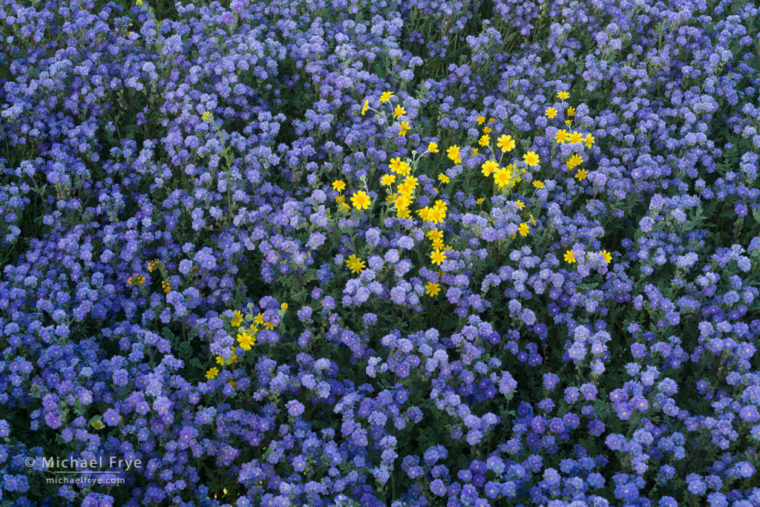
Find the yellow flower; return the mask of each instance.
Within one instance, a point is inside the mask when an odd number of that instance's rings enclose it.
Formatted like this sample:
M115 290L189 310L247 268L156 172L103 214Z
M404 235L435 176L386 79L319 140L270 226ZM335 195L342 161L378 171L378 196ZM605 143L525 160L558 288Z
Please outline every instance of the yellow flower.
M239 345L243 350L248 351L250 350L252 346L256 343L256 338L251 332L247 331L243 331L237 335L237 341Z
M532 151L528 151L523 157L523 162L530 167L534 167L538 165L540 161L539 155Z
M487 134L485 134L479 139L478 144L481 146L487 146L490 142L490 136Z
M526 223L521 223L518 228L518 231L522 237L526 237L529 233L530 229L529 225Z
M214 367L212 367L206 372L205 377L209 380L215 379L219 372L218 368Z
M567 112L566 113L568 117L574 117L575 115L575 108L571 106L567 108Z
M393 118L397 118L406 114L406 111L404 107L400 105L397 105L394 110L393 113Z
M336 180L332 183L332 187L335 191L340 192L342 192L346 187L346 185L344 181L340 180Z
M413 191L413 190L417 188L418 184L418 179L415 177L410 175L406 177L403 183L403 185Z
M428 151L432 153L438 153L439 151L439 149L437 143L433 142L430 142L428 146Z
M586 170L584 169L579 169L575 176L579 181L585 180L588 174Z
M127 283L131 286L137 285L141 285L145 282L145 278L142 274L136 273L134 275L128 278Z
M426 237L431 240L435 241L436 240L442 240L443 236L443 232L441 230L437 229L431 229L426 233Z
M486 134L490 134L492 131L493 130L489 127L487 126L483 128L483 132Z
M461 163L462 161L460 154L460 149L457 145L453 145L448 148L447 153L448 158L457 164Z
M510 169L511 165L510 167L502 168L493 173L494 180L500 191L508 187L510 188L514 186L514 174L512 169Z
M612 257L610 253L606 250L603 250L599 252L604 258L607 264L610 264L612 259Z
M575 263L576 261L573 250L567 250L564 255L564 260L569 263Z
M380 99L379 99L381 103L385 103L389 101L394 95L391 91L386 91L381 94Z
M450 179L447 175L443 173L439 173L438 178L439 181L445 184L446 184L450 183Z
M233 327L239 327L241 324L243 319L243 315L241 311L236 310L234 311L235 317L230 321L230 325Z
M94 429L99 430L103 428L104 424L99 420L94 420L90 423ZM142 5L142 4L141 0L137 0L138 4L137 3L138 6Z
M440 292L440 285L437 283L432 282L428 281L428 282L425 286L425 293L431 297L436 297Z
M335 197L335 201L339 203L345 203L345 196L343 195L339 195Z
M570 94L566 91L561 91L557 92L557 97L561 100L565 100L569 98Z
M525 205L524 204L521 200L516 200L515 203L517 207L519 210L523 210Z
M141 0L136 0L135 5L139 7L141 7L143 5L143 1Z
M287 310L289 306L287 302L283 302L280 306L281 310Z
M542 189L546 187L545 186L543 182L538 180L534 181L533 182L533 186L538 189Z
M495 121L495 118L491 117L489 117L488 122L490 123Z
M506 134L499 137L497 143L498 147L501 148L502 152L508 152L512 151L515 147L516 143L510 135L506 135Z
M405 136L408 131L409 131L410 127L408 122L403 121L401 122L400 123L399 132L398 136Z
M254 324L259 325L263 325L263 313L259 312L256 316L255 315L253 320Z
M473 148L471 152L471 156L473 157L477 155L479 151L478 148Z
M567 131L563 129L559 129L556 134L555 141L563 145L569 138L569 135Z
M442 249L444 245L444 243L442 239L435 239L432 241L432 245L434 249Z
M167 293L171 291L171 285L169 281L168 280L164 280L161 285L164 292Z
M408 208L404 208L400 209L397 209L397 217L406 219L411 218L410 212L409 212Z
M548 119L552 119L556 117L557 113L556 109L552 107L550 107L545 110L545 115Z
M482 125L485 121L485 117L481 116L480 115L477 119L477 123L478 125Z
M348 268L352 273L357 274L361 273L366 266L364 261L353 253L346 261L345 263Z
M485 199L483 198L478 198L476 201L477 204L479 205L483 203Z
M363 103L361 111L361 115L364 116L368 108L369 103L369 99L365 99L364 103Z
M487 177L499 169L498 164L495 160L488 160L482 164L482 171L483 175Z
M202 115L201 117L202 121L209 122L213 121L213 114L209 111L205 111Z
M593 135L589 134L587 134L585 138L585 143L588 148L590 148L594 143L595 139Z
M360 190L354 193L351 198L351 202L354 207L355 208L360 210L367 209L371 203L371 199L365 192Z
M576 167L581 164L582 164L583 160L581 156L577 154L573 154L568 160L566 163L566 165L568 169L572 169Z
M265 329L270 330L274 329L275 326L276 325L270 322L264 322L263 324L265 328Z
M395 202L395 206L397 210L406 209L411 204L412 200L410 195L402 193L399 193L396 197Z
M440 265L442 262L446 260L446 255L444 251L437 249L435 249L435 250L431 252L430 257L432 263L436 265Z
M582 134L576 131L573 131L570 135L569 143L579 143L583 142L583 138L584 139Z
M382 186L389 186L393 184L395 180L395 175L390 174L386 174L381 177L380 182Z
M566 121L565 119L565 123L568 127L569 126L571 125L573 120L571 119L567 119Z

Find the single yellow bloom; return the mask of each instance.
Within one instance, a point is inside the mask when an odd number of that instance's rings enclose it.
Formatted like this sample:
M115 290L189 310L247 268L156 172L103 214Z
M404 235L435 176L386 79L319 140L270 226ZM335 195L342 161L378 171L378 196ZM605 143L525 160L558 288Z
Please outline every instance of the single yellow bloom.
M471 156L473 157L476 156L479 152L478 148L473 148L471 152Z
M599 252L604 258L607 264L610 264L612 259L612 257L610 253L606 250L603 250Z
M462 161L460 153L460 149L457 145L453 145L448 148L447 153L448 158L457 164L461 163Z
M526 223L521 223L518 228L518 231L522 237L526 237L529 233L530 229L529 225Z
M339 203L345 203L345 196L343 195L339 195L335 197L335 201Z
M332 187L335 191L340 192L341 192L346 188L346 184L344 181L340 180L336 180L332 183Z
M428 146L428 151L432 153L438 153L439 151L439 149L437 143L433 142L430 142Z
M588 174L586 170L584 169L579 169L575 176L579 181L585 180Z
M135 5L139 7L143 6L143 0L136 0Z
M287 302L285 302L280 305L281 310L287 310L289 306Z
M576 261L573 250L567 250L564 255L564 260L569 263L575 263Z
M576 143L582 143L584 138L582 134L576 131L573 131L570 135L570 137L569 142L573 144Z
M399 132L398 136L405 136L406 134L410 129L409 123L404 121L403 121L401 122L400 123Z
M94 429L99 430L103 428L104 426L104 424L99 420L93 420L91 424ZM138 6L142 5L142 4L141 0L136 0L139 2Z
M233 327L239 327L241 324L243 319L243 315L241 311L236 310L234 311L235 317L231 320L230 325Z
M573 154L568 160L566 163L567 168L569 169L573 169L579 165L582 164L583 160L581 156L577 154Z
M538 189L542 189L546 187L545 186L543 182L538 180L534 181L533 182L533 186Z
M515 148L516 144L515 140L509 135L504 135L500 136L497 142L498 147L504 152L510 152Z
M485 117L481 116L480 115L477 119L477 123L478 125L482 125L485 121Z
M366 266L364 261L353 253L346 261L345 263L348 268L352 273L357 274L361 273Z
M517 207L519 210L523 210L525 205L524 204L521 200L516 200L515 203Z
M568 108L566 113L568 117L574 117L575 115L575 108L571 106Z
M444 251L437 249L433 251L432 251L430 255L431 262L436 265L440 265L442 262L446 260L446 255Z
M206 111L202 114L201 119L206 122L210 122L213 121L213 115L211 112L207 111Z
M495 118L491 117L489 117L488 122L490 123L495 121Z
M485 134L479 139L478 144L481 146L487 146L490 142L490 136L487 134Z
M248 331L243 331L237 335L237 341L240 347L245 351L249 351L256 341L256 337L252 333Z
M431 229L426 233L426 237L431 240L442 240L443 236L443 232L441 230L437 229Z
M545 110L545 115L548 119L552 119L556 117L557 113L556 109L552 107L550 107Z
M476 201L477 204L479 205L483 203L485 199L483 198L478 198Z
M380 99L379 99L381 103L385 103L389 101L394 95L391 91L386 91L381 94Z
M450 183L450 179L447 175L443 173L439 173L438 178L439 181L445 184L446 184Z
M563 129L559 129L556 134L556 135L555 139L557 143L562 144L563 144L569 139L569 135L567 131Z
M585 138L585 142L587 147L590 148L594 143L595 139L593 135L589 134L587 134Z
M528 151L523 157L523 162L530 167L534 167L538 165L540 161L539 155L532 151Z
M561 91L557 92L557 97L561 100L565 100L569 98L570 94L566 91Z
M397 118L406 114L406 111L404 107L400 105L397 105L394 110L393 115L394 118Z
M498 163L494 160L488 160L482 164L481 169L482 167L482 174L487 177L499 169Z
M485 134L490 134L492 131L493 130L489 127L487 126L483 128L484 135Z
M389 186L393 184L395 180L395 175L390 174L386 174L381 177L380 182L382 186Z
M364 116L368 108L369 103L369 99L365 99L364 103L363 103L361 111L361 115Z
M219 372L218 368L214 367L212 367L206 372L205 376L208 380L212 380L213 379L217 376Z
M354 193L351 198L351 201L354 207L355 208L361 210L367 209L371 203L371 199L365 192L360 190Z
M425 293L431 297L436 297L440 292L440 286L438 283L434 283L429 281L425 286Z

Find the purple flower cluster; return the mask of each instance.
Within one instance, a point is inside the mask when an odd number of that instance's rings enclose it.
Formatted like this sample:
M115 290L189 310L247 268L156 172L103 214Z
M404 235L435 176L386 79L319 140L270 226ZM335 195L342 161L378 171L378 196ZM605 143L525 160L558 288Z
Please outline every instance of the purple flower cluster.
M754 3L735 0L664 2L536 0L370 2L233 0L229 2L8 2L0 10L0 399L0 499L13 504L80 502L86 505L565 505L760 505L760 374L757 351L760 341L760 108L760 26ZM53 484L46 466L29 466L29 457L93 459L113 456L143 464L128 470L101 470L124 480L120 485Z

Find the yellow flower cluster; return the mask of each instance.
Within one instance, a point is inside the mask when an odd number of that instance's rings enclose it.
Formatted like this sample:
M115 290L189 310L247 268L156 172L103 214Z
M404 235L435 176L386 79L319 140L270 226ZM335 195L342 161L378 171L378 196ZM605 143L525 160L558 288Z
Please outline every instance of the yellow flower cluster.
M142 274L136 273L129 277L127 281L127 283L131 286L133 286L137 285L138 286L142 285L145 281L145 277Z
M447 211L447 203L439 199L431 206L422 208L417 211L418 214L425 222L429 222L435 224L440 224L445 220Z

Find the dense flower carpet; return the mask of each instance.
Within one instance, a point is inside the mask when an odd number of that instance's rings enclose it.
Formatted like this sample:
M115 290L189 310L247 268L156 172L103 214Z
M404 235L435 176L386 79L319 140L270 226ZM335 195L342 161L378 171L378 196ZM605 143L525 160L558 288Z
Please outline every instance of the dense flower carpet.
M760 13L748 0L139 0L2 0L0 15L0 505L389 506L760 506Z

